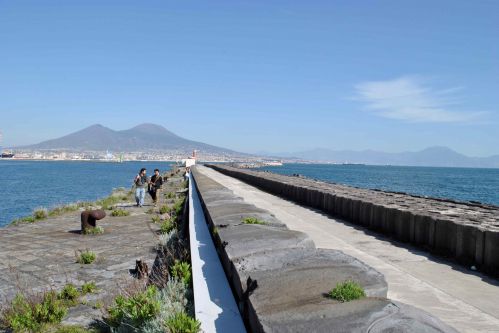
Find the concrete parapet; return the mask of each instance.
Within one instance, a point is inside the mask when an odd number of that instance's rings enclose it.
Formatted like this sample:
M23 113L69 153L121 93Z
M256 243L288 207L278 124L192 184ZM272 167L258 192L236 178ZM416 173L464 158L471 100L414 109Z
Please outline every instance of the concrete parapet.
M258 171L238 169L222 165L208 165L213 169L290 200L315 208L353 223L390 236L399 241L415 244L433 253L455 259L463 264L476 266L479 270L495 275L499 275L499 207L481 204L457 202L452 200L425 198L406 194L355 188L342 185L326 183L301 177L293 177Z
M203 174L193 166L191 174L195 181L201 202L225 271L249 332L380 332L385 331L424 332L455 332L427 313L387 299L387 285L382 274L358 260L337 250L316 249L314 244L306 234L288 229L268 212L245 202L224 187ZM270 191L274 188L279 194L324 210L335 210L338 196L325 190L311 187L305 190L293 184L266 179L249 174L241 174L241 179L255 184ZM363 286L368 297L360 300L344 303L331 299L326 295L337 283L354 279ZM353 198L340 197L345 214L352 214L357 204L361 213L357 214L359 223L371 223L375 205ZM264 220L265 224L242 224L243 218L252 216Z

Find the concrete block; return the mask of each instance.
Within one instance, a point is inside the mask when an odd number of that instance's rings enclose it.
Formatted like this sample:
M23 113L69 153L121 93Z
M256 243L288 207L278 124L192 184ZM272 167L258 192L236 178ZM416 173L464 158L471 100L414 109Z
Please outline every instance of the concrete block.
M370 224L370 228L373 230L378 231L382 231L383 229L384 221L386 217L386 213L387 211L385 207L381 205L373 204L373 210L371 219Z
M359 220L359 224L365 227L369 228L371 219L372 210L373 206L372 203L365 201L361 201L360 206Z
M475 258L475 262L478 266L482 266L484 261L485 241L485 230L478 228L477 227L476 235L476 239Z
M411 228L414 224L414 216L411 212L407 211L402 211L398 210L398 219L395 224L395 236L397 240L404 242L409 242L410 240L412 231Z
M435 243L433 248L435 253L442 255L451 257L455 257L456 253L457 228L457 224L450 220L441 219L437 219L435 223L435 235L434 239Z
M487 230L485 233L484 246L483 267L486 271L490 272L495 275L499 275L499 231L495 231Z
M455 252L456 258L459 262L468 266L476 264L475 262L477 246L478 230L476 227L468 225L460 224L456 224L456 247Z
M387 234L393 236L395 236L397 232L397 223L399 223L400 219L400 211L396 208L390 207L386 207L385 219L384 219L382 227L382 231Z
M314 244L307 235L301 232L281 229L258 225L243 225L220 229L217 231L222 242L226 242L225 250L231 260L240 257L259 252L293 248L315 248Z
M327 207L326 212L330 214L331 215L335 215L336 213L336 209L335 211L336 205L335 206L336 199L336 195L335 195L331 193L327 193L326 198L325 197Z
M238 214L242 215L255 213L262 214L268 213L268 212L253 205L243 202L236 201L228 205L213 205L209 207L210 216L214 220L220 217ZM210 202L204 202L207 207L210 205Z
M350 221L355 224L360 224L360 211L361 201L355 198L353 198L352 201L352 210L350 218Z

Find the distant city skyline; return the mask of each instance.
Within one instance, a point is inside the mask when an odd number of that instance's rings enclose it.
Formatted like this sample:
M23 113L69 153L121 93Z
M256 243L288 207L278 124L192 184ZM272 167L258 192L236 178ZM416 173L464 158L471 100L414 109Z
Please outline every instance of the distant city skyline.
M424 1L414 2L380 1L369 3L358 1L324 1L296 3L285 1L222 1L203 3L188 1L70 1L0 2L0 129L3 133L3 146L27 145L59 137L97 123L120 131L144 122L154 122L186 138L246 153L302 151L317 148L340 150L375 150L389 152L416 151L433 146L445 146L469 156L499 155L499 36L499 1Z

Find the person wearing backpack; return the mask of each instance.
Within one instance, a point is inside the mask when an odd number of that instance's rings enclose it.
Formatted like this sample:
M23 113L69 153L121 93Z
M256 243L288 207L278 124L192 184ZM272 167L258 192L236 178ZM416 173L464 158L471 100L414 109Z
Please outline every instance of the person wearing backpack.
M135 178L134 180L135 190L135 196L136 202L138 207L142 207L144 205L145 193L145 189L148 184L148 180L146 174L146 168L142 168Z
M149 184L149 191L148 191L151 196L152 199L155 206L157 205L157 199L158 193L160 190L163 184L163 177L160 176L160 172L159 169L154 169L154 174L151 178Z

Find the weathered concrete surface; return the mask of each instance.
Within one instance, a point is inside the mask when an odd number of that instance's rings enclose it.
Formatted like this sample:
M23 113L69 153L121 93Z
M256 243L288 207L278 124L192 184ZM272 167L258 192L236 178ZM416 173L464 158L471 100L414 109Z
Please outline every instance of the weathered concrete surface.
M91 313L97 318L101 315L100 311L96 311L91 308L99 300L105 301L119 291L120 284L124 284L132 279L128 270L134 268L136 259L144 259L151 268L156 255L155 248L157 241L154 231L158 227L150 224L151 216L145 214L141 208L126 207L132 214L127 217L108 217L98 222L106 231L101 235L80 235L80 211L62 217L52 218L34 223L7 227L0 230L0 241L2 245L0 251L0 298L11 299L19 289L26 290L42 291L50 289L59 290L68 282L80 286L86 282L95 281L100 293L87 296L89 305L72 308L69 316L82 317L82 312ZM97 256L96 262L88 265L76 263L75 250L92 250ZM91 316L84 315L80 320L92 320Z
M386 192L355 188L341 185L327 183L305 178L285 176L272 173L237 169L221 165L209 165L214 169L228 175L242 180L250 184L269 192L342 218L358 225L389 235L399 241L412 243L429 250L434 253L455 259L459 262L469 266L473 265L482 271L495 275L499 275L499 215L499 207L472 203L468 204L447 200L424 198L400 193Z
M388 297L423 309L463 332L499 332L499 285L498 281L478 273L460 269L460 267L434 258L426 252L402 243L395 242L379 234L369 233L357 226L280 198L262 191L239 180L207 168L198 166L198 171L218 182L248 203L267 210L291 229L304 232L311 237L318 248L338 249L362 261L383 274L388 284Z
M262 329L267 332L285 333L312 332L373 332L377 333L386 332L403 332L435 333L450 330L433 316L404 304L388 301L384 299L367 298L362 300L346 303L335 303L317 300L313 303L305 303L295 308L293 312L288 311L280 312L270 311L261 315Z
M249 328L253 332L364 332L382 323L392 331L419 332L454 332L454 330L427 314L417 309L399 307L386 298L387 285L381 274L358 260L339 251L329 250L317 250L308 236L303 233L269 225L249 225L223 222L227 216L232 221L234 216L245 216L251 214L270 214L240 199L229 200L229 190L199 172L196 167L191 170L205 210L205 215L213 231L215 242L218 246L222 263L240 304L240 308ZM366 288L369 298L348 303L340 303L325 296L338 282L353 278ZM215 194L218 187L220 194L219 199ZM226 204L221 205L217 204L218 199ZM205 199L204 195L205 191L210 193Z
M31 224L10 225L0 229L0 304L4 304L20 290L37 293L51 289L59 291L66 283L72 283L79 287L85 282L94 281L99 291L95 294L89 294L80 299L87 302L71 308L63 323L72 324L88 325L94 320L102 317L102 309L94 309L95 305L101 302L105 305L112 302L116 294L135 279L130 274L129 270L134 269L137 259L143 259L151 269L155 258L158 241L156 233L160 226L152 223L151 216L145 212L152 207L149 196L147 196L146 206L142 208L135 207L132 202L120 204L121 208L129 211L132 215L125 217L114 217L109 215L97 223L104 228L105 233L100 235L80 235L80 212L69 213L62 216L39 221ZM97 256L96 262L87 265L76 263L75 250L92 250ZM183 179L179 177L172 179L165 187L176 187Z

